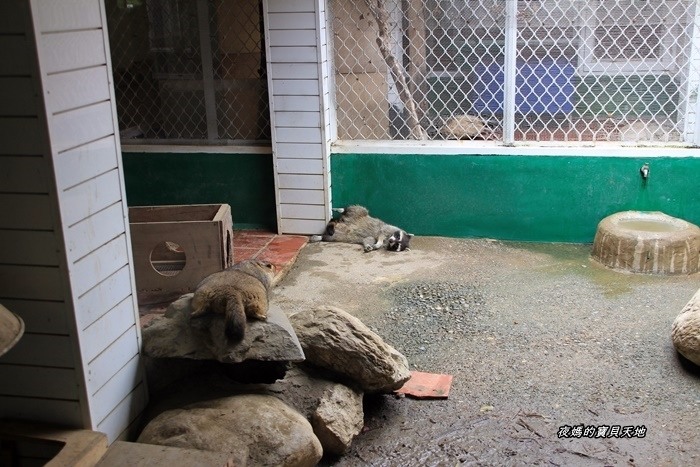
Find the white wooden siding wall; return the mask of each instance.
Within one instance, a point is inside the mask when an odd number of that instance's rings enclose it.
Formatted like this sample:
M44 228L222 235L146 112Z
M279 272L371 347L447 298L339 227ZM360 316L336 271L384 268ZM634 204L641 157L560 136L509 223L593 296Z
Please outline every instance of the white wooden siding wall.
M326 9L325 0L265 0L264 4L266 45L268 61L268 82L270 98L273 150L277 196L278 229L282 233L315 234L322 232L330 216L330 167L329 160L331 136L331 104Z
M0 277L0 302L26 320L26 334L15 348L0 358L0 416L61 423L102 431L113 441L133 422L148 400L140 362L140 332L132 267L130 263L130 240L110 68L104 7L101 0L12 0L4 2L0 23L0 55L11 54L0 59L0 112L0 138ZM20 16L8 21L4 9Z

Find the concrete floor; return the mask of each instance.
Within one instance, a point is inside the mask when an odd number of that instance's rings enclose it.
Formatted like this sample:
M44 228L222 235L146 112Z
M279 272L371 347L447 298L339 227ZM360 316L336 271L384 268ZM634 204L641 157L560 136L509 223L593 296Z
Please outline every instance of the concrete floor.
M671 323L700 286L700 273L687 276L632 275L609 270L590 260L591 245L508 243L486 240L415 237L408 252L362 252L360 246L330 243L310 244L303 248L290 272L273 291L272 300L290 314L313 306L328 304L344 309L362 320L407 357L413 370L454 375L448 400L424 401L387 395L365 399L365 429L344 457L324 461L335 466L376 465L696 465L700 464L700 374L697 367L679 358L670 339Z
M411 369L454 376L448 400L417 400L390 394L365 398L365 427L344 457L323 460L323 464L340 466L471 465L696 465L700 464L700 370L677 356L670 340L670 324L700 285L700 273L688 276L640 276L609 271L589 259L590 245L508 243L486 240L415 237L411 251L363 253L358 245L321 243L307 245L303 236L270 299L289 314L318 305L332 304L354 314L409 358ZM105 465L118 465L128 459L130 465L192 465L185 453L164 449L158 452L120 443L102 460Z

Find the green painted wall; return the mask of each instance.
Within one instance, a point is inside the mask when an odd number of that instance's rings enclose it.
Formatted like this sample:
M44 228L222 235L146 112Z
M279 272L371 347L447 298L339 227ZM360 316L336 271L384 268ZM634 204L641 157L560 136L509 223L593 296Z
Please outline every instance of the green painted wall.
M224 203L231 205L234 228L250 228L276 231L276 212L272 155L260 154L159 153L135 153L123 152L123 162L128 206Z
M591 242L598 222L607 215L624 210L659 210L700 225L700 192L698 180L700 158L655 157L651 158L582 156L426 155L380 154L333 154L331 160L333 198L335 207L356 203L366 205L374 215L417 234L463 237L485 237L509 240L577 242ZM255 154L157 153L135 153L123 152L128 205L132 206L175 204L227 203L231 205L235 227L276 230L276 216L272 156ZM637 170L646 162L650 163L651 173L648 182L644 185Z
M484 237L508 240L572 242L592 242L598 222L607 215L624 210L658 210L700 225L700 158L657 157L653 158L576 156L430 155L364 154L333 154L331 161L333 207L356 203L366 205L372 214L416 234L462 237ZM638 169L646 162L650 163L650 176L646 184L642 182Z

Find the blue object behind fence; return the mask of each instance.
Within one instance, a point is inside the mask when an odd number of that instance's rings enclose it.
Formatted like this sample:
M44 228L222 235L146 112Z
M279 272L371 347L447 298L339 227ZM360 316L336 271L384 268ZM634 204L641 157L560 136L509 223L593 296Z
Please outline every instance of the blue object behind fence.
M567 114L572 112L574 108L573 98L574 92L574 65L565 59L543 59L524 61L519 61L516 66L516 113L523 114L535 113L540 114ZM489 64L479 64L475 66L471 77L472 87L469 97L476 112L482 114L503 114L504 91L503 93L504 76L503 63L493 62Z

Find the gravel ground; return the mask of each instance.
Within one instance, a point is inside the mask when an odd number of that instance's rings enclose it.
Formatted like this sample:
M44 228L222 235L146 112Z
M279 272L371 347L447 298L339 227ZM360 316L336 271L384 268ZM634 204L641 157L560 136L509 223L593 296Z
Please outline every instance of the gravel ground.
M272 300L290 314L320 304L337 306L357 316L406 356L414 370L454 375L451 393L447 400L418 400L388 395L365 398L366 427L343 458L323 460L325 464L338 466L473 465L700 465L700 371L677 356L670 340L670 324L700 285L700 274L679 277L631 275L608 270L589 260L590 245L554 244L519 244L485 240L415 237L411 251L362 253L358 245L323 243L306 245L292 270L273 291Z

